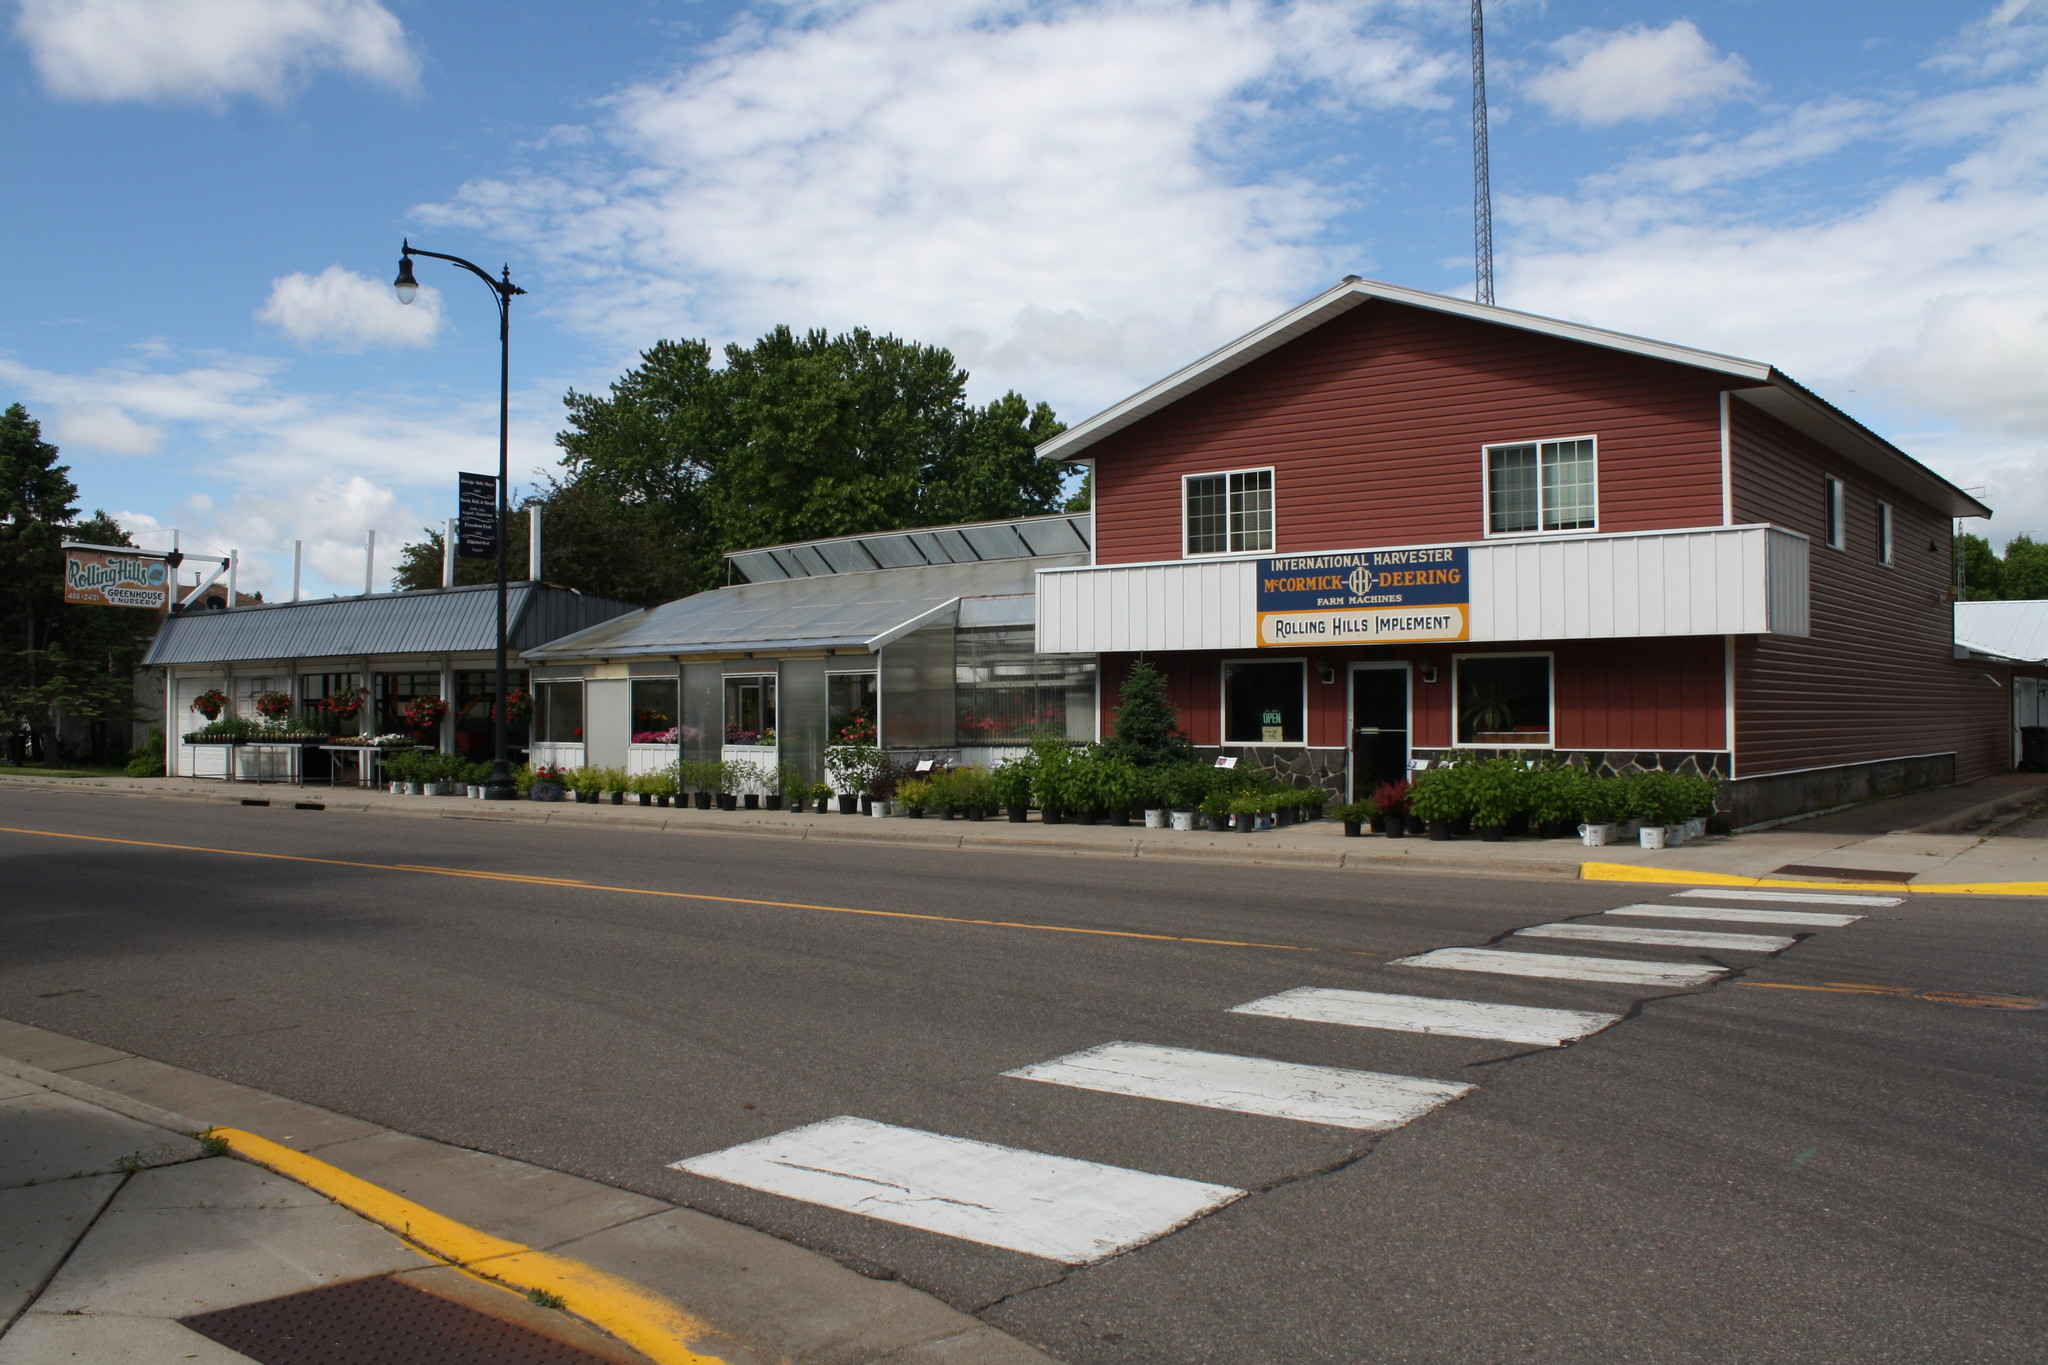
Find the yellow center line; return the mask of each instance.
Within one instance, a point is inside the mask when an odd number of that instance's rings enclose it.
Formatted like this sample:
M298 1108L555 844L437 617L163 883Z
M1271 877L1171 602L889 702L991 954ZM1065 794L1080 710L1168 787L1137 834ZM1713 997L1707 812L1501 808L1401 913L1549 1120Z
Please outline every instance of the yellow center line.
M117 845L419 875L484 879L549 887L838 914L1177 943L1315 953L1327 950L1315 947L1059 925L860 908L620 886L516 874L404 864L389 864L209 847L1 826L0 833L47 837Z
M1920 988L1851 983L1801 984L1740 979L1730 984L1753 987L1828 992L1908 995L1915 994Z

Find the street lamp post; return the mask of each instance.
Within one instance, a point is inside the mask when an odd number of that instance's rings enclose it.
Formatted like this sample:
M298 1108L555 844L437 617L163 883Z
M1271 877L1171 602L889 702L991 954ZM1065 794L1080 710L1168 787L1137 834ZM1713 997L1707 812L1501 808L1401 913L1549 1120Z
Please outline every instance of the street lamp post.
M445 260L472 272L494 292L500 315L501 375L496 560L497 615L495 691L493 702L494 754L485 796L489 800L513 800L517 795L508 760L507 725L507 619L508 451L509 409L509 309L513 297L527 292L511 283L507 264L500 279L494 279L483 269L463 258L409 247L409 240L402 239L402 255L394 287L401 304L412 304L419 289L412 270L413 255Z

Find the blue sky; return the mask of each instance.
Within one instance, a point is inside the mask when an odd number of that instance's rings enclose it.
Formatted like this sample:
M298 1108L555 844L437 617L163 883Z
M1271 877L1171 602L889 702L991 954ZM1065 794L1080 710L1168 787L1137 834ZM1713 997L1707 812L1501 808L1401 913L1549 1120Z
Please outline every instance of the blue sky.
M425 261L421 303L402 311L388 291L400 238L512 270L527 289L514 320L514 478L551 464L565 389L602 387L663 336L747 341L772 325L877 328L954 348L984 397L1014 388L1074 421L1350 273L1467 296L1471 288L1466 4L1425 0L762 3L338 0L0 0L0 150L6 177L0 402L26 402L73 467L86 507L113 510L155 544L175 525L192 544L242 551L244 587L286 592L293 540L308 542L308 592L361 591L363 532L377 530L383 580L398 542L453 511L455 472L495 461L495 310L482 284ZM1498 291L1501 303L1775 362L1990 501L1993 537L2048 534L2048 0L1927 3L1499 1L1488 16Z

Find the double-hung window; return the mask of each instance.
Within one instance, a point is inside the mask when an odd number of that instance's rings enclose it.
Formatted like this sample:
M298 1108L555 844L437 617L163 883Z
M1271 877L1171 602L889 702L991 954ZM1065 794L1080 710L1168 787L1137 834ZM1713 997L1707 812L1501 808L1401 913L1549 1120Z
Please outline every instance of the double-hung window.
M1889 504L1879 503L1877 507L1877 560L1880 565L1891 565L1894 561L1894 520L1893 509Z
M1502 535L1597 529L1597 459L1593 437L1486 446L1487 534Z
M1845 508L1845 490L1843 482L1831 476L1823 476L1823 507L1826 545L1831 548L1841 549L1846 547Z
M1274 547L1273 472L1269 469L1187 476L1184 480L1184 543L1187 556L1270 552Z

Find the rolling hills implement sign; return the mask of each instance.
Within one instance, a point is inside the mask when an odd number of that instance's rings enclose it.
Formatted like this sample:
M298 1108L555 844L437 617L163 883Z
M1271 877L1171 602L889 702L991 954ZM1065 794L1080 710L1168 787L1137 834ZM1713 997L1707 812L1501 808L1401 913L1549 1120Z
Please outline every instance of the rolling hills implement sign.
M1263 558L1257 562L1257 636L1260 647L1458 641L1469 638L1469 550L1464 547L1438 547Z
M65 548L64 595L65 603L142 608L160 610L167 608L170 598L170 569L160 557L128 555L106 550L69 547Z

